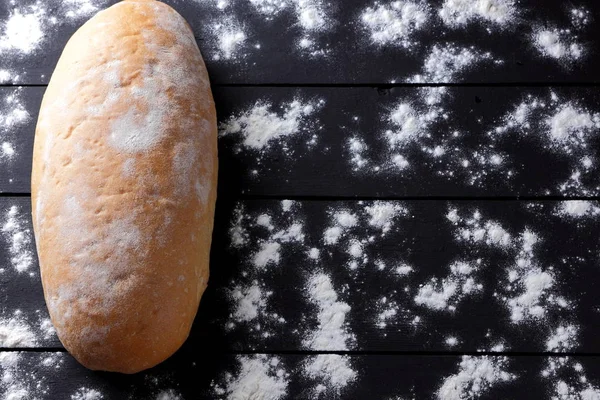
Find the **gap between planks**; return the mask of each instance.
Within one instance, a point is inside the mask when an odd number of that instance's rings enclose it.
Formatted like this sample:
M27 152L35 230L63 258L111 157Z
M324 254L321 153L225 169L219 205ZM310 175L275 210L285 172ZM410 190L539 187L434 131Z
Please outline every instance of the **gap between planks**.
M377 89L408 88L433 87L516 87L520 88L543 87L600 87L600 81L593 81L589 82L529 82L525 83L517 82L459 82L437 83L412 83L408 82L384 83L371 82L367 83L268 83L211 83L212 88L227 87L238 87L293 88L373 88ZM47 87L49 84L9 83L0 84L0 88L29 87Z
M207 353L222 355L298 355L303 356L324 355L365 356L383 355L386 356L417 356L421 357L456 356L478 356L482 357L487 356L524 357L599 357L600 353L557 352L503 352L481 351L397 351L390 350L382 351L363 351L359 350L349 351L324 351L302 350L243 350L239 351L229 350L212 350ZM0 348L0 352L18 352L41 353L67 353L67 349L60 347L39 347L35 348L21 347L15 347L13 348Z
M218 196L217 202L239 201L246 200L263 200L276 201L280 200L313 201L497 201L532 202L555 201L576 201L580 200L595 201L600 201L600 196L308 196L294 195L290 196L282 195L250 195L244 194L232 195L226 194ZM30 198L32 193L0 192L0 198Z

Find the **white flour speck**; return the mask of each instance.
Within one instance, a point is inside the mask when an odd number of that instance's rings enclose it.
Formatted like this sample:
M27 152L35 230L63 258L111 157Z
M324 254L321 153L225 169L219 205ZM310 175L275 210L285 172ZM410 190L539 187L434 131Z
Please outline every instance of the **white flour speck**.
M104 400L104 396L101 392L97 391L99 390L83 387L79 389L78 389L76 393L72 395L71 396L71 400Z
M566 218L578 218L596 216L600 214L600 207L594 202L583 200L572 200L561 202L557 207L556 212L557 214Z
M409 79L409 82L418 83L443 83L454 82L458 79L458 74L484 61L494 60L489 53L483 53L472 47L461 47L451 44L440 45L435 44L425 59L423 68L421 72Z
M216 44L218 51L213 57L214 60L229 60L242 57L241 51L247 40L247 36L240 24L231 19L226 20L226 21L215 23L213 27L213 32L216 37Z
M168 389L170 390L161 390L157 395L154 400L184 400L183 397L174 390L172 389Z
M555 352L560 351L569 351L574 349L577 344L577 340L578 330L577 326L573 325L569 325L563 326L562 325L557 327L546 341L546 350Z
M535 33L533 39L534 44L539 53L547 57L559 60L568 61L574 61L580 59L584 53L584 47L572 37L570 31L566 30L552 29L543 29Z
M394 1L388 4L375 3L374 5L365 9L361 15L361 21L368 32L372 43L382 46L387 45L406 48L412 47L415 43L412 39L414 33L424 28L428 18L428 10L421 4L408 1Z
M264 310L269 294L264 292L257 281L254 281L250 287L239 287L234 288L231 294L231 297L236 306L232 316L235 322L247 322L257 318L260 312Z
M271 103L267 101L258 101L251 107L237 115L231 117L219 125L219 136L237 135L242 138L239 149L256 151L260 153L278 143L289 156L291 152L287 145L288 140L302 135L306 135L309 131L313 132L314 125L310 118L315 111L322 105L324 101L304 101L297 99L287 103L283 103L277 108Z
M474 20L480 20L484 22L489 22L503 27L510 24L514 19L517 12L514 0L445 0L439 14L445 24L449 26L456 27L462 26Z
M21 314L18 310L14 315L8 318L0 318L0 347L8 348L21 347L35 347L38 343L38 339L36 334L30 325Z
M447 310L452 312L456 310L456 306L467 296L480 292L483 288L482 284L477 281L473 275L481 266L480 260L472 262L460 261L452 263L449 268L450 272L446 277L441 280L435 277L431 278L428 282L420 286L417 294L414 299L415 304L437 311Z
M328 390L337 394L344 388L351 383L357 378L357 373L352 367L349 356L330 354L321 354L310 358L304 365L303 371L305 375L319 383L314 390L316 395Z
M262 355L257 355L253 356L238 356L237 361L239 368L236 373L227 372L220 380L218 384L213 382L212 387L214 398L223 400L228 399L249 399L272 400L280 400L286 395L287 391L289 375L285 369L279 358Z
M9 92L2 100L0 104L0 141L1 145L0 152L0 162L5 160L9 162L15 158L17 151L11 142L15 139L16 129L24 125L30 119L30 115L26 109L21 98L22 96L22 89L16 89Z
M21 9L17 8L12 10L1 31L0 40L0 55L4 52L15 52L23 54L30 54L37 49L45 35L43 31L43 21L46 13L44 8L39 5L33 5L29 7Z
M437 393L438 400L462 400L476 398L483 395L495 386L503 383L507 383L517 378L512 374L505 371L508 365L508 358L502 357L480 356L482 357L463 356L459 366L459 372L444 379L443 383Z
M310 301L318 307L318 328L305 340L305 344L309 349L316 350L339 351L348 350L350 345L354 338L347 325L346 318L351 309L347 303L338 300L338 295L332 284L330 277L323 273L318 273L310 278L307 289L307 293Z

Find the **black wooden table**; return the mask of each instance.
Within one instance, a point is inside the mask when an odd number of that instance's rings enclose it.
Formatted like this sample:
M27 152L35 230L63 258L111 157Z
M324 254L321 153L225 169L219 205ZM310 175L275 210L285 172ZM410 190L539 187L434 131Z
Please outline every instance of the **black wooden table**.
M244 144L239 132L220 136L219 196L212 251L210 283L188 342L170 359L152 370L131 376L92 372L76 364L43 321L48 318L36 263L30 223L30 167L35 121L43 92L65 41L86 18L64 16L61 0L45 1L46 18L56 17L58 22L48 25L39 48L27 55L0 49L0 70L9 71L0 91L0 141L11 145L0 156L0 210L2 218L0 352L0 395L14 399L332 399L600 399L600 202L600 96L596 90L600 79L600 3L520 0L510 23L497 24L479 17L459 26L446 26L438 15L443 0L422 3L428 19L426 27L411 31L409 49L396 42L374 45L359 16L375 3L366 0L322 1L329 24L317 33L303 29L292 1L268 19L250 1L168 0L192 25L210 72L220 123L227 123L261 103L280 118L293 100L315 105L290 134L273 140L260 150ZM479 54L479 62L448 74L424 74L426 59L436 47ZM557 59L541 53L534 45L535 33L545 29L562 29L569 46L577 42L583 49L582 56ZM347 383L334 383L340 371L311 375L306 367L319 358L333 361L337 355L353 373ZM234 395L239 374L261 373L260 368L286 395L247 385L245 394ZM230 55L222 53L216 23L245 30L246 40ZM345 304L335 339L320 344L310 340L324 323L333 323L326 311ZM314 276L327 277L338 298L315 303L309 294ZM14 7L26 7L6 1L0 4L0 36ZM297 45L304 34L317 43L323 54L311 54ZM10 342L17 325L31 332L30 340ZM15 121L6 118L15 108L14 98L29 115ZM394 217L372 216L376 208L392 211ZM409 116L397 114L400 104L409 105ZM254 286L264 295L253 299L249 293ZM404 125L409 117L418 128L414 132ZM115 1L88 1L102 8Z

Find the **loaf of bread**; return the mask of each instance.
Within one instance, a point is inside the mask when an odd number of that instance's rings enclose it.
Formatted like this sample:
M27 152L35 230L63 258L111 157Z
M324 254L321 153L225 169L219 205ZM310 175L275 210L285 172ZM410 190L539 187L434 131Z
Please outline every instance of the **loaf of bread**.
M133 373L152 367L171 356L187 339L208 279L209 254L216 196L217 166L217 140L216 115L207 72L192 31L183 18L169 6L154 0L125 0L99 13L79 29L68 42L53 74L42 103L35 137L32 179L32 215L45 297L52 321L64 346L78 360L89 369Z

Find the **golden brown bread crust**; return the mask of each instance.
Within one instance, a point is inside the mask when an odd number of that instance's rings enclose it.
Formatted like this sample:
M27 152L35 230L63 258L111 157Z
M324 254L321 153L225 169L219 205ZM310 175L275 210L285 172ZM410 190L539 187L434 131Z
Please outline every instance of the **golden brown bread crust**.
M64 346L84 365L91 369L132 373L154 366L172 355L187 338L208 278L208 264L216 195L217 165L216 115L206 69L190 28L181 16L165 4L152 0L126 0L99 13L78 30L66 45L43 99L35 137L32 179L33 220L45 297L53 323Z

